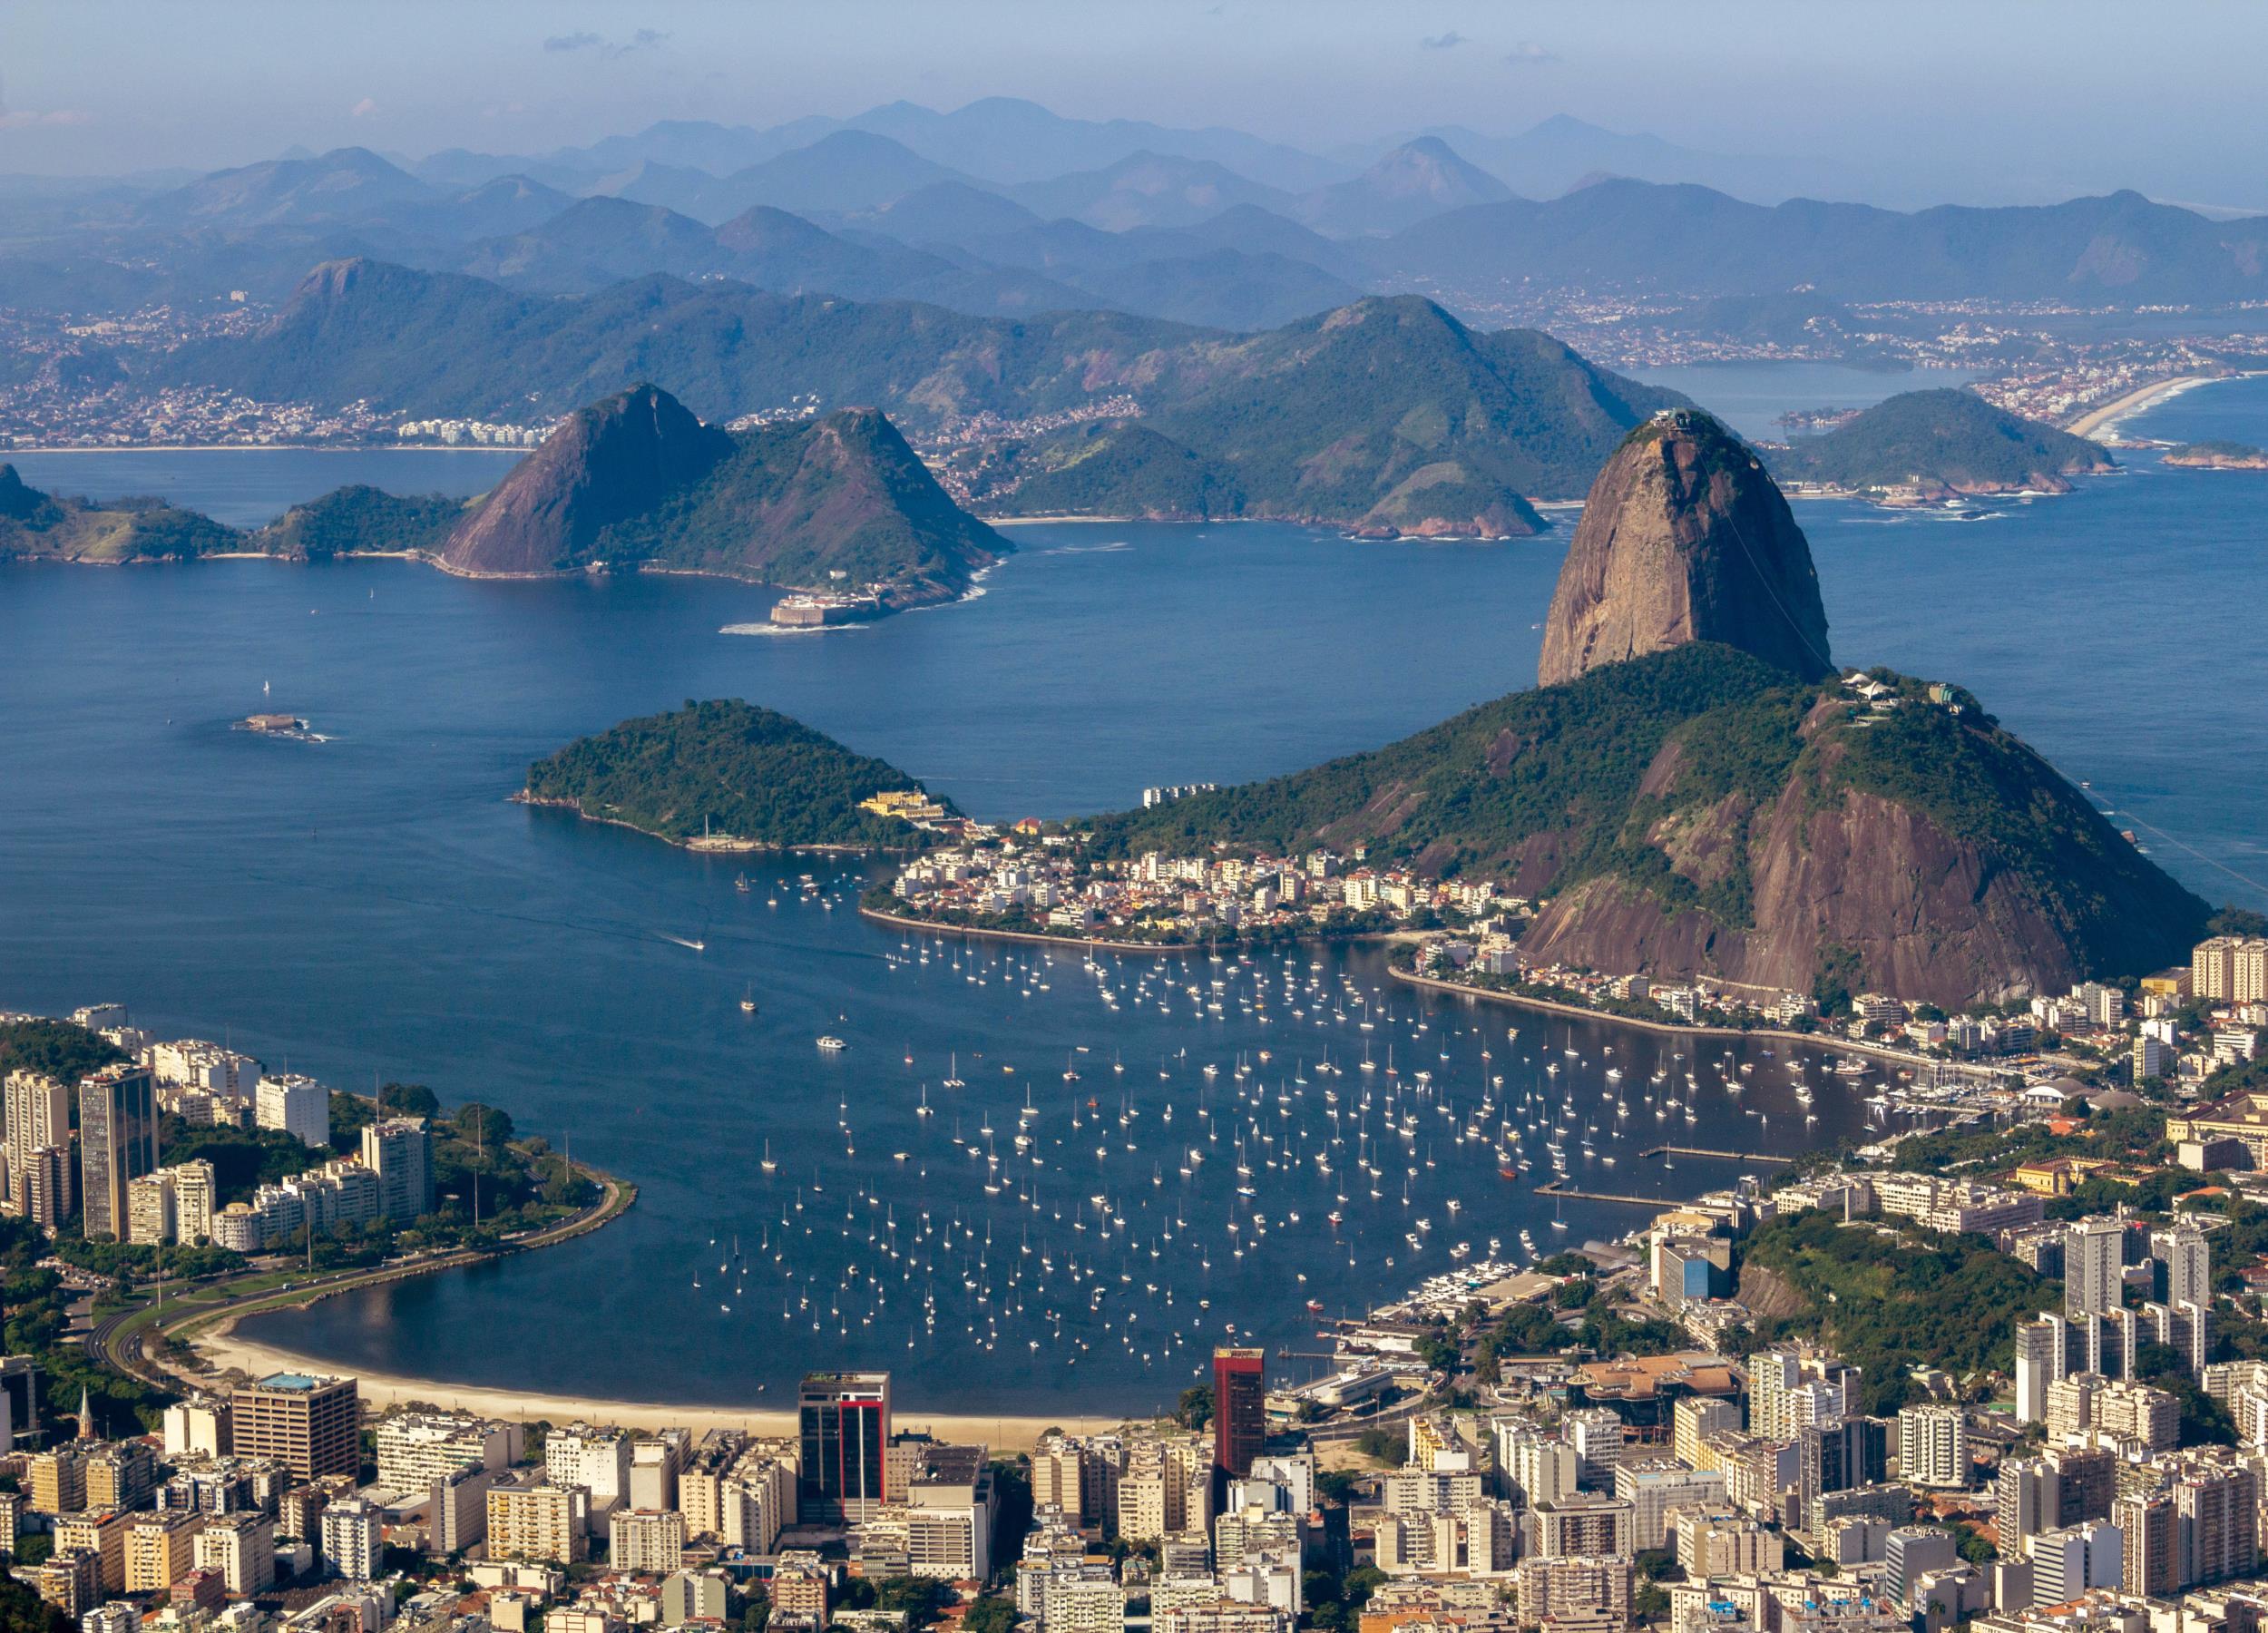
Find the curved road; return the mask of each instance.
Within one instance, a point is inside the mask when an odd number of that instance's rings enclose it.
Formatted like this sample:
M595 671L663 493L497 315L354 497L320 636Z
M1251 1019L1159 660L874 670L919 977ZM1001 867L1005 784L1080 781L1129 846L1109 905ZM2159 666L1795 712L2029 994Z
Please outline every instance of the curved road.
M341 1271L291 1282L287 1289L268 1286L211 1302L172 1302L166 1314L152 1320L152 1299L147 1295L94 1319L86 1340L87 1350L112 1369L155 1388L174 1391L185 1381L149 1357L145 1350L150 1335L266 1307L298 1305L342 1292L467 1266L519 1252L556 1245L609 1223L636 1201L636 1187L592 1169L582 1171L601 1186L596 1202L554 1224L494 1247L447 1250L410 1260ZM188 1284L192 1300L216 1284Z

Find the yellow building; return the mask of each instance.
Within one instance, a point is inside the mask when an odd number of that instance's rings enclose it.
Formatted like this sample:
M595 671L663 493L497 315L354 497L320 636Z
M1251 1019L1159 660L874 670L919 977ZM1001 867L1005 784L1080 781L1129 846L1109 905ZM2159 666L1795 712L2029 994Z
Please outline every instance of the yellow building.
M492 1559L571 1564L587 1558L590 1495L586 1487L546 1484L492 1487L487 1495L487 1555Z
M940 820L946 815L943 806L918 790L881 791L859 804L859 808L877 816L912 822Z
M114 1510L91 1510L57 1516L54 1525L54 1552L57 1557L83 1548L99 1555L101 1582L104 1592L120 1592L125 1589L126 1540L130 1521L128 1514Z
M142 1513L132 1520L126 1535L125 1591L131 1594L162 1592L195 1567L195 1542L206 1517L198 1512Z
M2255 1168L2268 1167L2268 1092L2255 1090L2240 1092L2167 1116L2164 1138L2170 1143L2205 1142L2225 1139L2238 1141L2245 1147Z
M2096 1171L2112 1166L2107 1160L2065 1157L2027 1162L2013 1171L2012 1181L2019 1187L2048 1197L2065 1197Z
M34 1512L54 1514L73 1512L86 1507L84 1454L76 1445L65 1445L52 1451L34 1454L29 1462L29 1507Z

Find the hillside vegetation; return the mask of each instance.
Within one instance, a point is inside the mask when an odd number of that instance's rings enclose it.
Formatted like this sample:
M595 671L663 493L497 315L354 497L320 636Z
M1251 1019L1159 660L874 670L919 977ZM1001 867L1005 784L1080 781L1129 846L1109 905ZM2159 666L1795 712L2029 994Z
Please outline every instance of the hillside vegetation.
M153 498L126 498L103 502L54 495L27 486L13 464L0 464L0 557L24 556L89 562L186 559L243 546L240 534L218 522Z
M699 838L705 832L770 846L835 846L885 848L906 846L915 834L905 823L859 811L857 804L880 791L919 788L917 781L883 760L861 756L783 714L738 700L710 700L663 714L632 719L572 743L530 768L525 795L535 801L572 806L588 818L619 822L673 841Z
M1892 486L1916 481L1947 490L1973 493L2034 489L2063 491L2070 475L2114 469L2112 457L2097 444L2004 411L1966 389L1941 388L1895 395L1823 435L1797 439L1789 450L1770 456L1779 476L1852 489Z
M1828 962L1865 988L1954 1006L2020 991L2052 990L2087 974L2136 974L2178 959L2202 931L2207 909L2121 837L2077 790L1968 699L1878 670L1899 700L1884 711L1863 708L1836 681L1813 686L1732 647L1695 642L1591 670L1573 680L1502 698L1390 746L1286 777L1094 819L1097 842L1108 854L1190 854L1213 845L1284 852L1322 845L1439 875L1481 872L1542 902L1522 945L1536 962L1687 979L1696 974L1806 992Z
M1755 1336L1763 1344L1801 1336L1823 1340L1862 1370L1863 1411L1877 1414L1893 1413L1905 1403L1911 1385L1908 1369L1917 1364L1939 1367L1957 1376L1986 1369L2008 1370L2012 1364L2015 1325L2061 1302L2061 1284L2037 1274L1980 1237L1947 1237L1913 1229L1844 1227L1829 1214L1811 1210L1761 1226L1741 1249L1744 1288L1753 1270L1766 1270L1802 1298L1801 1312L1776 1319L1759 1317Z
M978 318L907 301L863 302L648 275L572 298L533 299L475 279L352 259L318 267L279 315L254 337L186 347L164 366L168 378L223 386L268 400L377 401L425 412L522 418L587 403L650 380L713 423L809 394L826 405L873 405L914 433L949 430L986 414L1011 421L1090 406L1118 395L1138 399L1143 426L1176 447L1132 444L1129 455L1061 483L1035 482L1093 453L1091 431L1042 434L1017 445L977 503L1003 511L1261 515L1421 533L1518 534L1537 527L1529 499L1576 497L1626 430L1677 396L1610 374L1536 331L1476 332L1419 297L1371 298L1257 334L1242 335L1103 311L1044 311L1022 318ZM1226 478L1153 480L1161 458L1169 474L1187 451ZM1123 472L1149 490L1132 497L1103 484ZM1168 507L1158 495L1168 489L1199 502Z
M1592 671L1569 684L1513 693L1380 749L1345 757L1305 771L1095 819L1092 826L1105 847L1134 855L1150 849L1186 854L1213 840L1281 852L1322 844L1343 849L1367 845L1374 859L1402 860L1441 876L1468 871L1520 877L1531 887L1562 887L1614 865L1647 768L1672 738L1690 746L1688 779L1677 802L1711 803L1735 788L1770 789L1782 781L1799 748L1796 733L1812 692L1773 666L1728 647L1697 642Z
M367 485L356 484L291 508L249 537L253 546L288 556L314 559L350 553L408 554L435 550L471 503L436 495L396 496Z

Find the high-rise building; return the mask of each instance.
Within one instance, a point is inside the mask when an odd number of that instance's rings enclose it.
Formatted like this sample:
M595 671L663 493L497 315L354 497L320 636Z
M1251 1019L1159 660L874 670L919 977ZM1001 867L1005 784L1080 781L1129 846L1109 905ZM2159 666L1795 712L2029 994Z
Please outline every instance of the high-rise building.
M672 1511L634 1509L615 1511L610 1521L610 1566L617 1571L660 1574L677 1570L681 1566L688 1534L684 1514Z
M361 1162L379 1178L382 1211L388 1219L408 1221L432 1213L435 1203L430 1134L422 1117L383 1118L365 1126L362 1132Z
M2151 1233L2152 1256L2160 1267L2159 1301L2175 1309L2185 1303L2209 1308L2213 1301L2210 1246L2206 1235L2194 1221L2185 1220L2170 1227Z
M2177 1525L2175 1531L2176 1587L2185 1589L2250 1575L2257 1569L2259 1555L2258 1483L2254 1472L2232 1453L2211 1448L2199 1448L2185 1454L2172 1488Z
M486 1550L489 1558L572 1565L587 1558L590 1493L580 1485L562 1488L549 1482L524 1484L497 1482L487 1491Z
M626 1431L614 1427L597 1427L579 1423L547 1434L543 1446L544 1475L554 1487L581 1486L588 1491L593 1526L601 1524L607 1514L628 1500L634 1442Z
M1265 1448L1265 1351L1257 1348L1221 1347L1214 1352L1214 1465L1231 1478L1240 1479L1249 1472L1252 1462Z
M360 1497L327 1505L320 1515L320 1549L325 1566L336 1574L354 1581L374 1581L382 1575L384 1547L382 1537L383 1508Z
M263 1075L257 1084L254 1106L257 1127L286 1132L311 1147L327 1147L330 1139L329 1090L311 1078L298 1074Z
M1965 1414L1959 1405L1927 1404L1905 1408L1899 1414L1900 1473L1909 1483L1939 1487L1960 1487L1969 1484L1970 1470Z
M358 1386L354 1379L279 1373L235 1390L231 1397L231 1433L235 1454L243 1458L275 1458L304 1480L336 1474L357 1475L360 1466Z
M198 1566L219 1572L228 1592L245 1597L266 1590L274 1581L274 1521L262 1511L257 1510L209 1515L195 1541Z
M62 1081L38 1072L19 1069L7 1073L5 1081L5 1152L6 1162L6 1199L13 1212L27 1213L20 1176L27 1169L32 1154L47 1148L67 1150L71 1140L71 1100L69 1088Z
M377 1484L395 1491L422 1489L456 1469L468 1466L501 1472L519 1460L524 1435L520 1424L464 1414L404 1411L394 1413L379 1421L375 1433Z
M75 1201L73 1166L67 1146L49 1146L33 1149L19 1159L10 1159L10 1183L15 1200L15 1210L36 1224L52 1230L72 1213Z
M890 1377L885 1372L811 1374L804 1377L799 1394L799 1433L802 1457L797 1513L804 1523L857 1523L869 1519L886 1499L886 1450L890 1433Z
M2066 1227L2065 1247L2066 1315L2068 1319L2105 1314L2120 1309L2125 1221L2111 1216L2093 1216L2071 1223Z
M2124 1539L2107 1521L2092 1522L2044 1531L2031 1537L2028 1545L2034 1573L2033 1603L2037 1606L2061 1605L2077 1598L2092 1588L2118 1588L2124 1572Z
M2115 1497L2110 1519L2122 1536L2122 1589L2137 1596L2159 1596L2176 1590L2176 1517L2172 1492L2162 1490Z
M162 1592L194 1568L194 1540L203 1526L205 1516L194 1511L134 1514L126 1535L125 1590L130 1593Z
M497 1472L469 1464L455 1468L432 1481L428 1489L430 1549L439 1554L461 1553L484 1541L486 1535L486 1494L500 1476Z
M2222 935L2199 944L2193 952L2192 993L2196 998L2240 1002L2258 1002L2268 995L2268 940Z
M1737 1432L1741 1428L1740 1413L1735 1404L1716 1397L1686 1396L1678 1398L1673 1405L1673 1454L1682 1462L1696 1468L1705 1467L1702 1442L1709 1434ZM1502 1467L1503 1458L1500 1449L1499 1462Z
M89 1239L125 1240L129 1213L129 1188L133 1180L155 1169L157 1122L153 1079L148 1068L123 1064L104 1068L83 1079L80 1085L81 1176L82 1210L84 1233Z
M1859 1369L1833 1356L1804 1347L1773 1349L1750 1356L1751 1401L1749 1432L1770 1440L1789 1441L1804 1424L1832 1423L1847 1414L1859 1381Z
M2016 1416L2020 1423L2044 1423L2048 1387L2066 1376L2066 1325L2062 1318L2051 1314L2043 1314L2017 1325L2015 1335Z

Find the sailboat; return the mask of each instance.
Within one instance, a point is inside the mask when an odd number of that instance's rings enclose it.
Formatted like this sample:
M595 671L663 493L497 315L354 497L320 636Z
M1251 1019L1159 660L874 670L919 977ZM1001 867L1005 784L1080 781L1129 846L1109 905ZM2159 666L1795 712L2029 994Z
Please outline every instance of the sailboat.
M752 986L746 990L739 1002L739 1008L744 1014L754 1014L757 1010L757 1004L753 998Z
M948 1090L959 1090L965 1087L965 1082L957 1076L957 1051L953 1051L950 1057L949 1074L947 1078L943 1080L942 1086Z
M760 1164L762 1170L767 1173L776 1171L777 1164L769 1153L769 1143L767 1139L765 1143L764 1152Z

